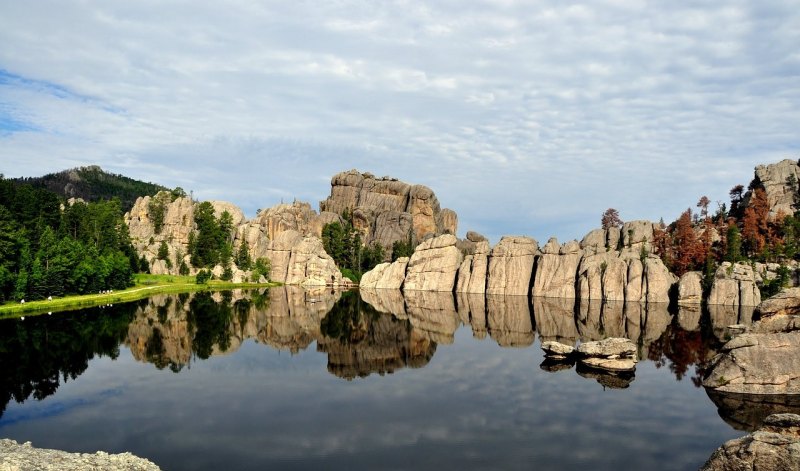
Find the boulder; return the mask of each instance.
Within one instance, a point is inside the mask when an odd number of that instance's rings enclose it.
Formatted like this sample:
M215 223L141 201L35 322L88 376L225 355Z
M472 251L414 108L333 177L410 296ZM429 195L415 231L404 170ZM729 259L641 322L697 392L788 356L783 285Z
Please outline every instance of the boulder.
M447 208L443 208L440 213L441 228L441 232L455 235L457 233L458 223L458 218L456 212L451 209Z
M800 331L785 333L745 333L734 338L723 346L719 355L714 358L708 374L703 383L704 387L726 392L752 394L800 394Z
M678 284L678 305L701 304L702 300L702 277L701 272L691 271L683 274L680 278Z
M633 341L625 338L608 338L598 341L586 342L579 345L576 351L583 357L604 358L608 359L627 358L635 358L637 350L636 346Z
M468 231L466 234L466 239L470 241L475 243L480 242L487 241L486 237L476 232L472 231Z
M756 310L762 319L774 316L789 316L800 315L800 288L789 288L783 290L776 295L760 303Z
M486 294L527 295L530 289L530 283L533 273L534 259L538 252L538 243L530 237L504 236L492 250L489 256L489 262L486 289Z
M652 243L654 231L654 223L644 220L637 220L624 223L621 230L622 242L622 247L625 248L638 250L643 247L648 250Z
M604 252L611 249L611 247L607 246L607 231L603 229L595 229L586 234L580 243L580 248L584 250L588 253L597 253Z
M418 246L408 262L403 290L440 291L453 292L455 287L457 272L461 265L463 257L460 251L456 248L457 238L449 233L427 240Z
M547 357L554 359L565 359L570 356L575 352L575 348L573 346L564 344L554 341L546 341L542 343L541 347Z
M774 414L767 417L762 425L754 432L744 437L731 440L727 442L715 451L700 471L729 471L748 470L771 471L795 470L800 469L800 415L792 414Z

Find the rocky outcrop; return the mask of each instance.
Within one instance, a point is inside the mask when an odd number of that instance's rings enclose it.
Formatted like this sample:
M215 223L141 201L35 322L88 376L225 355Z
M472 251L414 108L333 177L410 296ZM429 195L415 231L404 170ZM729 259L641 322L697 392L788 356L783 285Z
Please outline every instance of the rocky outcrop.
M151 265L151 272L158 274L172 273L176 275L180 260L176 259L180 256L188 261L187 249L190 233L194 231L194 202L189 197L180 197L173 200L170 192L162 191L152 197L148 196L138 198L132 208L124 217L133 245L140 257L144 257ZM163 241L168 246L170 262L173 266L172 270L168 269L166 263L154 263L157 259L158 249ZM153 209L157 207L162 208L160 218ZM161 224L158 232L156 226L157 218Z
M538 253L538 243L533 238L512 236L506 236L490 251L486 287L486 294L527 295L531 287L531 281L535 257Z
M328 285L336 287L343 285L343 279L340 271L333 260L325 251L321 240L313 236L303 238L290 249L288 266L284 282L291 285L314 286L324 286ZM283 277L282 272L279 276Z
M331 192L329 197L320 203L320 211L336 214L351 213L354 217L354 224L361 232L366 244L377 242L390 250L395 241L406 242L410 237L413 243L417 244L430 235L457 234L457 215L453 210L441 209L438 199L431 189L422 185L411 185L390 177L378 178L369 173L360 173L355 169L335 175L331 181Z
M488 267L488 258L490 250L488 241L483 240L474 242L473 253L465 257L459 269L456 287L456 291L460 293L472 293L481 294L485 293Z
M93 454L89 453L71 453L63 451L50 449L34 448L30 441L21 444L9 439L0 439L0 470L28 470L59 471L112 469L138 471L157 471L162 469L145 458L138 457L128 452L116 454L110 454L100 451Z
M800 288L789 288L783 290L776 295L762 302L758 305L757 310L762 320L768 318L776 316L795 316L800 315Z
M403 285L405 279L406 269L409 261L409 257L402 257L391 263L383 263L378 265L368 272L363 275L359 284L360 289L386 289L399 290Z
M537 259L533 286L531 294L538 297L550 297L575 298L575 280L581 258L580 247L577 241L571 241L559 247L557 239L551 238L542 250L542 254Z
M457 272L462 263L463 257L461 253L456 247L457 240L455 236L448 234L429 239L418 246L408 262L405 279L403 284L404 290L435 291L454 292Z
M745 470L774 471L793 470L800 469L800 416L795 414L775 414L767 417L762 425L753 433L741 438L730 440L715 451L700 471L732 471Z
M327 285L338 286L346 284L343 280L340 272L332 258L324 251L321 240L313 236L305 237L292 230L288 230L279 234L277 238L269 243L266 253L271 262L271 280L288 284L296 284L306 286L323 286Z
M742 263L731 264L730 262L723 262L716 271L710 293L707 299L708 305L739 306L757 306L761 301L760 291L756 283L756 277L752 267L749 265Z
M774 217L781 213L785 215L790 215L794 213L794 199L796 192L797 184L800 180L800 166L798 166L798 161L787 159L777 163L766 165L760 165L755 168L755 175L756 179L761 185L765 191L770 212L769 216ZM795 180L794 189L789 183L792 178Z
M725 392L752 394L800 394L800 331L785 333L746 333L733 338L722 347L720 355L714 358L709 373L702 383L706 387Z

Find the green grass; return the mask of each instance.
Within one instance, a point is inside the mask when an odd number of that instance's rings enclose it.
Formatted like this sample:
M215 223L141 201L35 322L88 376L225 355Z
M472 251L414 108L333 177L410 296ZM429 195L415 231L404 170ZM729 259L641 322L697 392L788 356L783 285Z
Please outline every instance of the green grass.
M52 301L44 300L32 301L24 303L10 302L0 306L0 318L19 317L23 315L39 315L51 312L75 310L88 307L133 301L151 296L155 294L173 294L208 290L212 291L247 288L258 288L278 286L278 283L261 284L257 283L235 283L216 280L212 280L205 284L196 285L194 276L162 275L138 274L134 276L134 286L130 288L103 294L72 295L53 299Z

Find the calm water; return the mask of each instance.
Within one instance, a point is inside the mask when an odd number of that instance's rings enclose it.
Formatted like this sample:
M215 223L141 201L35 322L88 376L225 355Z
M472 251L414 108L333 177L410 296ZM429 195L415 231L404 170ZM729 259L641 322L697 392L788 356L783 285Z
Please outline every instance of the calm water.
M704 366L719 346L726 325L749 321L750 312L682 310L671 314L664 305L645 309L638 305L573 305L573 301L419 293L404 296L398 292L329 293L277 288L268 291L159 296L130 304L0 322L0 437L33 442L35 446L73 451L129 451L150 459L165 469L425 469L458 467L464 469L697 469L719 445L753 427L769 409L796 408L793 404L754 404L735 397L710 398L698 382ZM569 365L545 365L539 342L555 339L567 343L600 339L609 336L627 336L639 342L641 359L634 376L611 376Z

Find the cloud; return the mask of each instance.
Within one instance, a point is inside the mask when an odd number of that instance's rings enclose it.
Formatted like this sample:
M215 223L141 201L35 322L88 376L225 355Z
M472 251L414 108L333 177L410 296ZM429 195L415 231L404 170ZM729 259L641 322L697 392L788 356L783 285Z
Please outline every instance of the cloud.
M198 195L235 201L249 212L295 196L313 203L325 197L331 174L352 168L432 186L443 205L459 212L462 230L481 230L495 241L506 232L576 239L595 226L606 207L617 207L624 218L672 219L704 194L724 201L731 186L749 181L755 164L798 157L800 110L799 14L790 1L729 2L725 6L614 0L571 5L560 2L366 2L353 0L330 4L219 2L131 3L27 2L0 5L0 102L0 171L11 176L30 176L91 163L135 177L194 189Z

